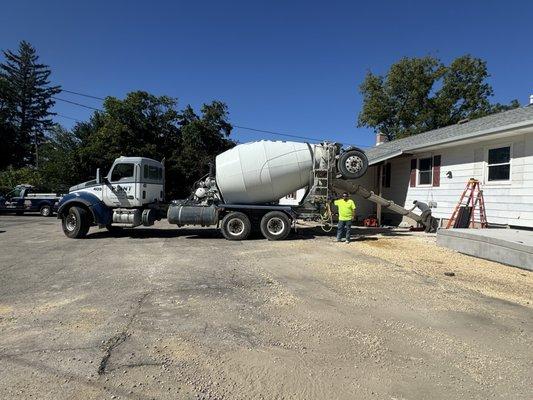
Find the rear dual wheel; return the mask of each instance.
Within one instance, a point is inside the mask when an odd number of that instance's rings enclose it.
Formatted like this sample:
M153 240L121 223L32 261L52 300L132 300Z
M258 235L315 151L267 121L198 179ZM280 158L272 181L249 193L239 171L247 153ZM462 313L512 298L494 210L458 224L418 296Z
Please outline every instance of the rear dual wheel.
M285 239L289 235L291 227L291 221L286 213L278 211L272 211L265 214L262 218L260 224L260 229L263 236L267 239L272 241ZM221 230L224 237L229 240L245 240L249 236L252 229L251 223L249 218L246 214L239 212L229 212L223 219L221 223Z
M245 240L249 235L251 231L251 224L250 220L246 214L239 212L229 212L223 219L221 223L221 230L224 237L228 240Z
M284 212L276 211L271 211L264 215L261 221L260 227L262 233L265 238L271 241L279 240L283 240L289 235L291 227L291 222L288 216Z

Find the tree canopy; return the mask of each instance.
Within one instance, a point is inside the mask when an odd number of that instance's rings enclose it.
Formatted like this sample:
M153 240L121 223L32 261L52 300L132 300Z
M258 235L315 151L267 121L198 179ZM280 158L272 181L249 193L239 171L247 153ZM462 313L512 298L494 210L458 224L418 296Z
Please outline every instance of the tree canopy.
M208 171L209 163L218 154L235 145L230 138L232 127L228 120L228 110L226 105L219 101L204 104L198 114L189 104L182 110L178 110L176 100L167 96L156 96L144 91L133 91L123 99L108 97L104 100L101 111L94 112L87 121L76 123L72 129L68 130L52 122L53 95L61 91L59 86L49 84L50 69L39 61L36 51L29 43L22 41L17 52L3 51L4 60L0 65L0 156L0 186L3 191L16 184L25 183L37 185L49 190L67 191L70 186L94 178L96 168L100 168L104 174L118 156L141 156L166 161L166 187L168 199L187 196L194 182Z
M96 111L87 122L82 122L75 125L71 132L57 126L52 131L48 141L43 148L43 172L53 186L68 186L93 178L96 168L101 168L103 173L107 172L116 157L123 156L142 156L159 160L166 159L166 172L167 194L171 197L182 197L188 195L193 183L208 171L208 163L218 154L235 145L229 138L232 127L227 121L228 113L226 105L218 101L202 105L200 115L196 114L191 106L186 106L183 111L177 110L175 100L166 96L156 96L143 91L137 91L128 94L123 100L108 96L104 102L103 111Z
M486 64L483 60L466 55L457 58L449 65L445 65L437 58L428 56L419 58L404 58L392 65L385 76L376 75L369 71L360 87L360 91L363 96L363 106L358 118L358 126L370 127L386 135L389 141L457 123L467 118L472 119L519 106L518 101L514 100L508 105L492 104L489 99L493 94L493 89L487 81L489 75Z
M10 152L4 155L0 166L13 165L20 166L34 164L38 167L39 158L38 151L45 139L45 134L53 125L51 118L51 109L54 104L52 96L60 91L59 86L50 86L49 76L51 72L48 66L40 63L34 47L26 41L21 41L17 52L7 50L3 52L5 60L0 66L0 132L2 141L5 141Z

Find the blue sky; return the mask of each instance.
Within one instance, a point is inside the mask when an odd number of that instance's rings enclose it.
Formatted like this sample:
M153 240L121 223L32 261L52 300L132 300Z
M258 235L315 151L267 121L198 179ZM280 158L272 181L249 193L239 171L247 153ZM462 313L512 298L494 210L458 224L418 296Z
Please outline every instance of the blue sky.
M507 102L516 97L524 105L533 90L533 41L532 37L533 1L377 1L361 3L354 1L143 1L35 1L4 2L0 16L0 49L14 49L23 38L37 48L43 62L53 67L52 80L66 89L103 97L110 95L122 97L129 91L141 89L178 98L180 107L190 103L196 107L215 98L229 104L231 123L262 129L367 146L374 144L373 130L356 128L356 119L362 103L357 89L366 72L384 73L390 65L403 56L434 55L447 62L468 52L487 61L495 94L494 101ZM54 109L61 114L84 120L92 111L59 102ZM234 129L235 138L242 142L275 136ZM62 93L64 98L99 108L100 102ZM74 122L57 116L57 120L69 128Z

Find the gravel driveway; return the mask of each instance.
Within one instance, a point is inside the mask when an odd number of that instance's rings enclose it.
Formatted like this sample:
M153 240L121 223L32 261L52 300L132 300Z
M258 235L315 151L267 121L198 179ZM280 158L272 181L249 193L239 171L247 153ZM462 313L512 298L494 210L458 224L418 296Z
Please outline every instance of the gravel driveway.
M0 215L0 399L412 399L531 399L533 360L533 273L458 254L434 245L434 238L402 231L384 231L381 235L366 230L358 241L341 245L307 228L283 242L270 242L260 239L238 242L224 241L216 230L177 230L162 222L152 228L136 229L117 236L95 228L85 241L65 238L56 218Z

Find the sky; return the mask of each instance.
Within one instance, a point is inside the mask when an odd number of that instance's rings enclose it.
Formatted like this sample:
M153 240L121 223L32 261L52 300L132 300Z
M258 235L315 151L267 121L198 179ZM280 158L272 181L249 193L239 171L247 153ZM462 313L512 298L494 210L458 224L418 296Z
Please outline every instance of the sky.
M440 1L289 1L229 1L55 1L5 1L0 16L0 49L16 49L20 40L27 40L37 49L41 61L52 68L52 83L61 85L64 89L100 97L111 96L122 98L130 91L141 90L177 98L179 107L190 104L197 109L204 103L214 100L224 101L229 107L230 121L235 125L307 137L316 141L327 140L362 146L373 146L375 136L372 129L358 128L356 121L363 102L358 89L367 71L384 75L391 65L402 57L433 55L448 63L456 57L468 53L487 61L495 96L491 100L504 103L516 98L524 105L533 91L533 1L456 0ZM85 121L91 114L91 110L63 102L56 102L56 121L69 128L76 122L63 116ZM291 140L290 138L236 128L231 135L240 142L263 139ZM102 104L98 100L62 93L61 98L98 108Z

